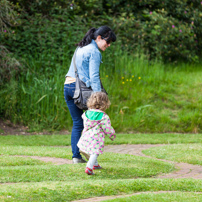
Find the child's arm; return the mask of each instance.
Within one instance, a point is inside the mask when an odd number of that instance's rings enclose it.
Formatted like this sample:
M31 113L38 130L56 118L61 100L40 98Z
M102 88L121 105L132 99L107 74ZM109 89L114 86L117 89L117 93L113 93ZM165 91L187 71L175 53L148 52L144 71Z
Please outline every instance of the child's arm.
M114 128L111 126L111 122L108 116L109 115L105 115L105 116L102 122L102 128L105 134L106 135L113 141L116 137Z

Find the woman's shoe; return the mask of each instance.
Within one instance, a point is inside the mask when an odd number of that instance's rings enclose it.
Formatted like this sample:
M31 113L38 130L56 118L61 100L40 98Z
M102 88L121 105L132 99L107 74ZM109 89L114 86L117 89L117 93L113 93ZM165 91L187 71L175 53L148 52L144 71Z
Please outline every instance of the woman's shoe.
M73 164L83 163L87 163L86 162L82 157L81 159L77 158L73 158Z
M87 167L86 168L85 173L89 175L94 175L93 170Z
M94 170L98 169L102 169L102 168L99 164L96 166L94 164L93 169Z

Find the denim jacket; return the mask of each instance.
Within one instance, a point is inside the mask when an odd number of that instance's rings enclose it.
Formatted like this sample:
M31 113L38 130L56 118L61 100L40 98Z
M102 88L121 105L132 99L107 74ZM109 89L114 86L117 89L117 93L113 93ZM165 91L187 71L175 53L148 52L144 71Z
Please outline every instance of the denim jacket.
M99 69L102 57L97 45L97 44L93 39L92 42L86 46L82 47L83 48L78 48L76 55L76 59L75 61L78 73L79 78L84 82L85 82L87 87L91 87L95 93L96 92L101 91L101 86L100 82ZM68 73L65 75L68 76L75 78L75 73L74 68L73 57L71 63Z

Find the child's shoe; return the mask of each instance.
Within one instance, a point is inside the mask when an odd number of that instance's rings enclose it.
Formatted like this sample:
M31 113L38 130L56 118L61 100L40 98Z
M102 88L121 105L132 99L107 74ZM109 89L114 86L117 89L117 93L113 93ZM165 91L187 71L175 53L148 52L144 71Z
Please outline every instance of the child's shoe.
M98 169L102 169L102 168L99 164L96 166L94 164L93 169L94 170Z
M94 175L93 170L87 167L86 168L85 173L89 175Z

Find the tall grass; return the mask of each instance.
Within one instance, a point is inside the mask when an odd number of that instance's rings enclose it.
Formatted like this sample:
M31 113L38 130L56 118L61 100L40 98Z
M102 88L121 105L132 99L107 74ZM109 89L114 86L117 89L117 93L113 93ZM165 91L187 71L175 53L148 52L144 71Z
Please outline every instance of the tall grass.
M113 124L118 130L126 132L132 131L147 132L201 132L202 127L201 122L202 117L200 114L202 97L200 95L201 78L202 73L200 65L180 64L175 67L171 65L165 65L158 61L150 63L143 57L135 57L124 55L116 58L115 65L114 74L105 75L104 83L109 89L112 105L109 111L110 115L112 116Z
M202 118L201 109L202 105L201 86L201 80L202 72L200 64L196 65L190 64L167 65L157 61L150 62L142 55L129 55L122 53L120 49L116 46L112 47L103 54L103 63L100 68L102 82L108 92L112 105L107 111L111 118L112 124L117 132L179 132L183 133L188 132L192 132L197 133L202 132ZM30 130L36 130L47 129L52 130L65 128L70 129L72 126L72 121L68 109L64 100L63 92L64 80L70 64L71 56L65 54L58 59L52 56L50 51L34 58L30 58L26 60L26 65L28 70L25 75L22 75L20 80L9 83L1 92L1 111L14 122L20 122L29 126ZM43 67L41 61L45 59L50 66Z

